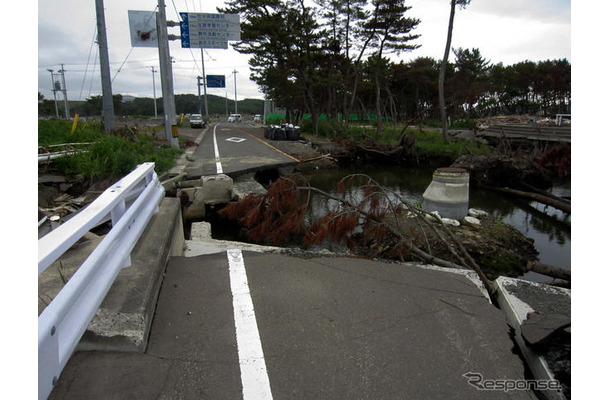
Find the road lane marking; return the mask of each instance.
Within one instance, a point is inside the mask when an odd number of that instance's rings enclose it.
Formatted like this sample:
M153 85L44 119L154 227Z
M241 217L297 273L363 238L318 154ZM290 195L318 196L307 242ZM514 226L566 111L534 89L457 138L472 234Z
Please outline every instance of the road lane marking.
M222 166L220 161L220 157L217 143L216 132L217 125L214 126L213 137L214 150L215 156L215 160L216 164L217 174L222 174L223 172Z
M240 143L247 140L248 139L236 137L232 137L228 139L224 139L227 141L236 143Z
M242 385L243 400L272 400L271 389L258 328L252 300L250 293L242 251L238 249L229 249L227 253L229 268L230 283L233 299L233 304L237 343Z

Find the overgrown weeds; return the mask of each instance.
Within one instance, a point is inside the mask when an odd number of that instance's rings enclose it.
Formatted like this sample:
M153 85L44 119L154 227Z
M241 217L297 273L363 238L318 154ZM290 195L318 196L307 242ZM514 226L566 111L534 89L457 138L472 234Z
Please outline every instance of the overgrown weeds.
M147 135L134 135L127 137L102 133L102 128L100 124L79 125L73 135L70 135L71 121L39 121L39 144L48 144L86 142L94 142L87 147L87 152L78 153L56 159L52 162L50 168L57 173L70 176L82 174L86 179L92 180L100 178L117 178L125 175L132 171L137 165L146 162L154 162L156 173L162 173L174 165L175 159L182 151L178 149L162 146L155 142L153 138Z
M100 123L93 123L89 122L79 123L73 134L71 134L72 122L64 120L38 120L38 145L42 146L54 144L92 142L100 138L102 134L102 127Z
M490 154L491 150L487 145L471 140L454 140L449 143L444 143L441 132L435 131L416 131L415 149L418 154L424 156L447 156L456 159L461 156L466 154L483 155Z

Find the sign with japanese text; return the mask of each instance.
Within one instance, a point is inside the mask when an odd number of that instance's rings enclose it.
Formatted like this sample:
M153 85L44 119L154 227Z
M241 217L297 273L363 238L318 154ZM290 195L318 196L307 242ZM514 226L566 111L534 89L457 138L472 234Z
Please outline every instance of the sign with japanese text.
M184 48L197 48L228 49L228 41L235 41L240 40L240 32L239 14L188 13L181 12L180 16L182 20L180 26L181 46Z

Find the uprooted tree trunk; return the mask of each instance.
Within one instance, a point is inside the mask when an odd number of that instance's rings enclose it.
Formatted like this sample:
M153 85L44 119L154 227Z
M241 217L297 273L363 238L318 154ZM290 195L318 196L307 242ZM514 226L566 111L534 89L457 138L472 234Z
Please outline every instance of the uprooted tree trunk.
M571 214L571 205L563 201L559 200L537 193L527 192L509 188L493 187L488 187L494 190L498 191L512 195L521 197L536 201L556 208L566 213Z
M399 143L395 146L391 145L378 144L373 138L363 134L364 143L352 143L353 151L358 155L377 162L394 163L399 163L411 161L415 154L414 148L415 140L415 133L402 133Z
M310 186L304 177L297 175L282 177L270 187L266 195L258 195L252 194L241 200L230 204L219 213L223 216L238 221L247 231L248 239L260 243L267 240L277 245L298 234L303 235L303 244L306 248L323 243L327 240L343 243L353 251L357 245L354 234L357 228L361 229L361 242L381 242L390 243L388 252L402 259L407 254L426 262L449 268L472 269L477 273L489 294L491 299L495 302L495 290L479 266L462 245L443 224L438 224L440 230L425 217L425 212L407 202L396 194L388 192L370 177L358 174L348 176L339 182L338 187L339 197ZM445 245L458 263L432 255L424 229L413 235L407 235L399 230L399 217L408 214L421 224L429 226ZM312 191L328 198L326 214L312 223L306 230L303 223ZM364 196L357 197L354 192L345 188L346 183L355 184L364 190Z
M550 277L567 281L571 281L571 270L563 269L552 265L531 261L527 265L527 270L542 274Z

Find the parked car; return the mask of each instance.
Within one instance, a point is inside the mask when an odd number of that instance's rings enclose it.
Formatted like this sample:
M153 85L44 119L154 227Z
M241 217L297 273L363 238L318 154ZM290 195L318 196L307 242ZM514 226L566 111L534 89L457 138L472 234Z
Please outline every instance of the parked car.
M228 118L228 122L240 122L242 121L242 117L241 114L231 114Z
M254 122L258 122L258 123L262 122L262 116L259 114L255 114L253 120Z
M201 114L192 114L190 117L190 127L193 128L203 128L205 127L205 123L203 119Z

